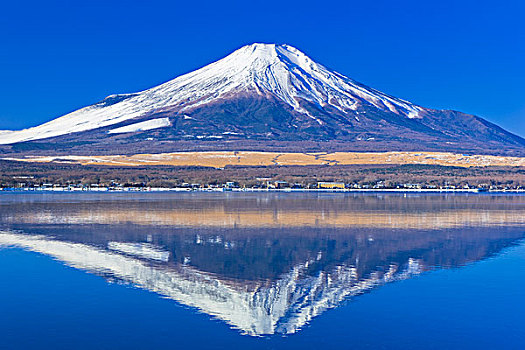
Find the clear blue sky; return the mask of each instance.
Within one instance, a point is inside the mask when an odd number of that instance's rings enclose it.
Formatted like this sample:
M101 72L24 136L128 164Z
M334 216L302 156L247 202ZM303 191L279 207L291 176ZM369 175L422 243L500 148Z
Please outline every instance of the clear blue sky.
M284 1L156 1L90 1L3 1L0 10L0 129L16 129L36 125L102 99L112 93L133 92L153 86L217 60L240 46L254 42L290 43L326 66L372 87L426 107L455 109L481 116L525 137L525 1L449 1Z

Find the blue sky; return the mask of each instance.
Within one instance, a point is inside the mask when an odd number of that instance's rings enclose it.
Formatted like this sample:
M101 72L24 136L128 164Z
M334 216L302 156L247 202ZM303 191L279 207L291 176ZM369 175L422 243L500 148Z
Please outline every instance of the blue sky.
M254 42L290 43L326 66L376 89L427 107L453 109L481 116L525 137L525 1L519 1L328 1L212 1L91 1L4 1L0 9L0 129L17 129L36 125L102 99L109 94L138 91L158 84L217 60L240 46Z

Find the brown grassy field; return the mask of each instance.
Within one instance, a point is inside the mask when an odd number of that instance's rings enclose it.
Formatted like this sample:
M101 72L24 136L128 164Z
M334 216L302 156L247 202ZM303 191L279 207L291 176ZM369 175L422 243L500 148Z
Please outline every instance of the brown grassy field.
M466 167L502 166L525 166L525 157L517 157L482 155L466 155L443 152L387 152L373 153L345 152L323 153L289 153L267 152L238 151L224 151L220 152L186 152L174 153L123 155L97 156L75 156L12 158L7 159L28 162L78 163L85 165L138 166L155 165L188 166L199 166L217 168L223 168L227 166L284 166L299 165L303 166L314 165L369 165L390 164L394 165L415 164Z

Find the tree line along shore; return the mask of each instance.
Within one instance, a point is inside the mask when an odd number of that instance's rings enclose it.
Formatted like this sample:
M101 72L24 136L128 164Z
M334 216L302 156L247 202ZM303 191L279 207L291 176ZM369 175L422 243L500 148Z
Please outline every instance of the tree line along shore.
M9 161L0 161L0 188L109 188L136 189L153 188L189 188L193 189L216 188L285 189L365 190L396 189L444 189L519 190L525 188L525 167L472 167L468 168L433 165L325 165L303 166L227 166L223 168L202 167L144 166L131 167L127 166L85 165L65 163L36 163Z

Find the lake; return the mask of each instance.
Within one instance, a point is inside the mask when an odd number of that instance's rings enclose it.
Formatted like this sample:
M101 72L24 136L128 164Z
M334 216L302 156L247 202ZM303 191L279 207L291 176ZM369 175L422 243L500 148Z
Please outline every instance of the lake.
M524 349L525 345L525 195L460 194L211 193L0 193L0 348L13 349L177 349L186 348L237 349L333 349Z

